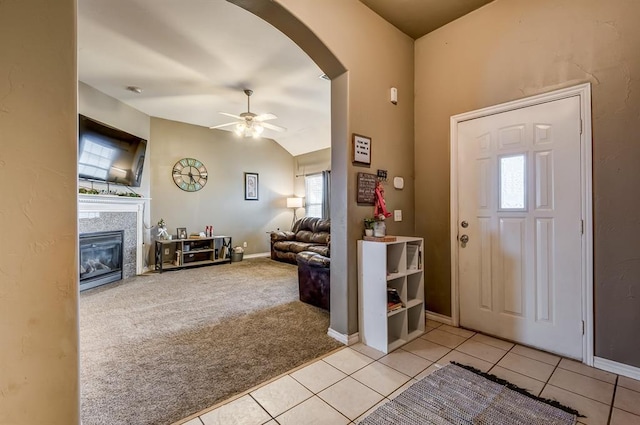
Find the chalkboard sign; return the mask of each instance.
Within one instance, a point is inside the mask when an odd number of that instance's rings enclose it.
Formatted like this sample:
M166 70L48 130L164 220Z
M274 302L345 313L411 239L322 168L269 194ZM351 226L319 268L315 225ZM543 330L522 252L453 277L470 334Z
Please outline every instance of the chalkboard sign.
M357 203L367 204L374 205L375 201L376 174L365 173L359 172L357 175Z

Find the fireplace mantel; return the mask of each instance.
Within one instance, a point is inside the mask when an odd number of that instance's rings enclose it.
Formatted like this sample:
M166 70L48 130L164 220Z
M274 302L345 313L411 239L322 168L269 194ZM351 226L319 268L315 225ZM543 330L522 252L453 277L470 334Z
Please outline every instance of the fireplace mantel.
M150 198L136 197L132 197L112 195L98 195L82 194L78 194L78 203L87 203L110 204L142 204L146 201L152 200Z
M144 212L146 203L152 198L131 197L112 195L98 195L78 194L78 209L79 219L84 213L115 212L135 212L137 217L136 232L136 274L142 274L144 271L144 239L143 235L144 223Z

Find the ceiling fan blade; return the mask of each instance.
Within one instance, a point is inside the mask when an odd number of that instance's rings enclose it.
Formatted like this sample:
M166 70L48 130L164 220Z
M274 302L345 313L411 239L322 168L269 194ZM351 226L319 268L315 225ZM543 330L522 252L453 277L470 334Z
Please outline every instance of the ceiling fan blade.
M265 128L281 132L283 132L287 130L285 127L283 127L269 123L263 122L261 122L261 125Z
M222 115L224 115L235 119L242 120L244 119L240 116L224 112L218 112Z
M271 113L264 113L266 114L262 114L255 117L254 120L262 122L265 121L275 119L277 119L277 116Z
M209 127L209 129L216 129L225 127L238 124L235 122L229 122L231 123L227 123L214 126Z

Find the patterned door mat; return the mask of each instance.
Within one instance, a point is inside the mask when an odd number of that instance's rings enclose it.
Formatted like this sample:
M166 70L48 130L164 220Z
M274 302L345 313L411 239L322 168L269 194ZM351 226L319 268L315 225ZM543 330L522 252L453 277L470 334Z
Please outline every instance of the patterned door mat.
M538 398L507 382L460 364L449 364L417 382L394 399L379 407L359 424L366 425L421 425L430 424L447 425L480 424L495 425L575 425L578 412L552 401Z

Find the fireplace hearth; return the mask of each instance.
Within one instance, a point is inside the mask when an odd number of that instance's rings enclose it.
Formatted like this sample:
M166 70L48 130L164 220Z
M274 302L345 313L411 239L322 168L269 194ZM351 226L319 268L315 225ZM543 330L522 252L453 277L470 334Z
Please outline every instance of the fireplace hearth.
M79 235L79 247L80 259L79 263L80 291L109 283L121 280L123 277L123 244L124 230L114 231L83 233Z

